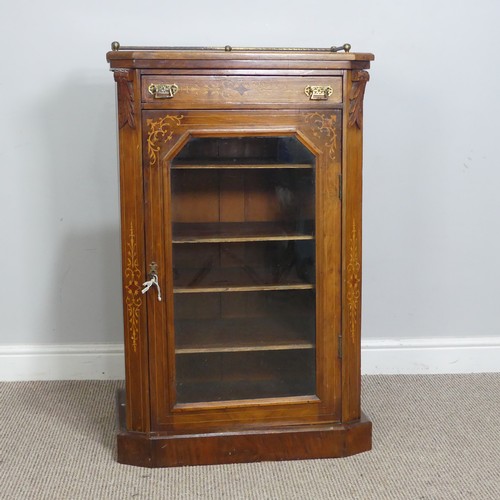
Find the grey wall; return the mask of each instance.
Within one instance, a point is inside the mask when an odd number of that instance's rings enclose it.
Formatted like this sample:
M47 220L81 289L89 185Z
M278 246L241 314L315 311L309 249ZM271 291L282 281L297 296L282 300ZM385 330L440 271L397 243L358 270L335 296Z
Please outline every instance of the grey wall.
M2 315L0 344L79 343L112 343L121 341L119 222L114 83L104 57L112 39L126 44L280 46L328 46L351 42L354 50L375 52L365 105L364 262L363 322L365 339L452 336L500 336L499 296L500 270L500 198L496 192L500 183L500 169L496 150L499 141L500 69L498 62L500 3L494 0L402 2L395 0L305 3L299 0L238 2L211 1L171 2L121 0L65 2L58 0L35 2L21 0L2 4L0 15L0 45L2 52L0 79L1 118L0 125L2 180L0 184L1 274L0 300Z

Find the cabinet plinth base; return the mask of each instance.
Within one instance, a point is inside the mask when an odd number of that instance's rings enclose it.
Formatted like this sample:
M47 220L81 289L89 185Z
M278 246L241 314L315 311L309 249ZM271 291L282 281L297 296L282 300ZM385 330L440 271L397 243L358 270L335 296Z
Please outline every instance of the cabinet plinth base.
M165 467L191 465L207 465L252 462L344 457L371 450L372 423L363 415L359 421L345 424L263 428L249 431L238 431L197 434L170 435L158 433L141 433L122 431L117 436L118 463L147 467Z

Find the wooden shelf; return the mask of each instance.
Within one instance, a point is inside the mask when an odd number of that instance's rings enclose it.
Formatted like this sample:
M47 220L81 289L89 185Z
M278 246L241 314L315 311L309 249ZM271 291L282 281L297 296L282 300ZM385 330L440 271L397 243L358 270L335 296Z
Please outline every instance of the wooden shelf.
M236 292L270 291L277 290L302 290L313 289L315 285L303 283L295 283L297 284L277 285L262 285L238 286L234 285L222 286L196 287L174 287L174 293L178 294L193 293L213 293Z
M224 352L274 351L285 350L314 349L315 345L311 337L314 338L314 323L303 318L263 317L255 318L239 318L188 320L183 320L175 322L176 334L176 354L190 354Z
M288 169L312 169L313 165L309 163L278 163L268 162L262 163L254 162L250 163L244 162L231 163L207 162L186 163L180 162L176 162L171 165L171 169L180 170L207 169Z
M183 269L176 268L173 289L174 294L191 293L249 292L254 291L293 290L305 290L315 288L314 284L305 282L296 276L295 272L291 271L281 276L278 281L270 270L265 268L242 267L214 268L207 267L205 268Z
M214 243L237 242L278 241L301 240L311 240L315 238L312 232L313 225L312 221L307 221L305 231L299 231L295 229L291 229L282 224L274 222L237 222L215 223L173 223L173 238L172 240L174 244L194 243Z

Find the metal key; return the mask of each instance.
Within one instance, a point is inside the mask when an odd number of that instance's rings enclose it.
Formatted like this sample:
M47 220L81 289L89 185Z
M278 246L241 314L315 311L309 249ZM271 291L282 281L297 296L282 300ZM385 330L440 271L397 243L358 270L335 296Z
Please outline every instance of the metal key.
M158 281L158 277L156 273L152 273L148 276L151 276L151 279L143 283L143 289L141 290L142 294L144 294L149 291L149 290L153 285L157 288L157 292L158 300L161 301L161 291L160 286Z

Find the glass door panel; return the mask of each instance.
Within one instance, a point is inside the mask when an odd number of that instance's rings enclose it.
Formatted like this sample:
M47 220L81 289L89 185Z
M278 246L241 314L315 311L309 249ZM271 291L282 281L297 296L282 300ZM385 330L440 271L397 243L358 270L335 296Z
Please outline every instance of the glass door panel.
M315 394L316 378L315 352L316 348L315 319L316 315L315 218L315 157L294 137L285 137L200 138L189 141L171 164L171 200L176 383L177 403L185 403L298 396Z

